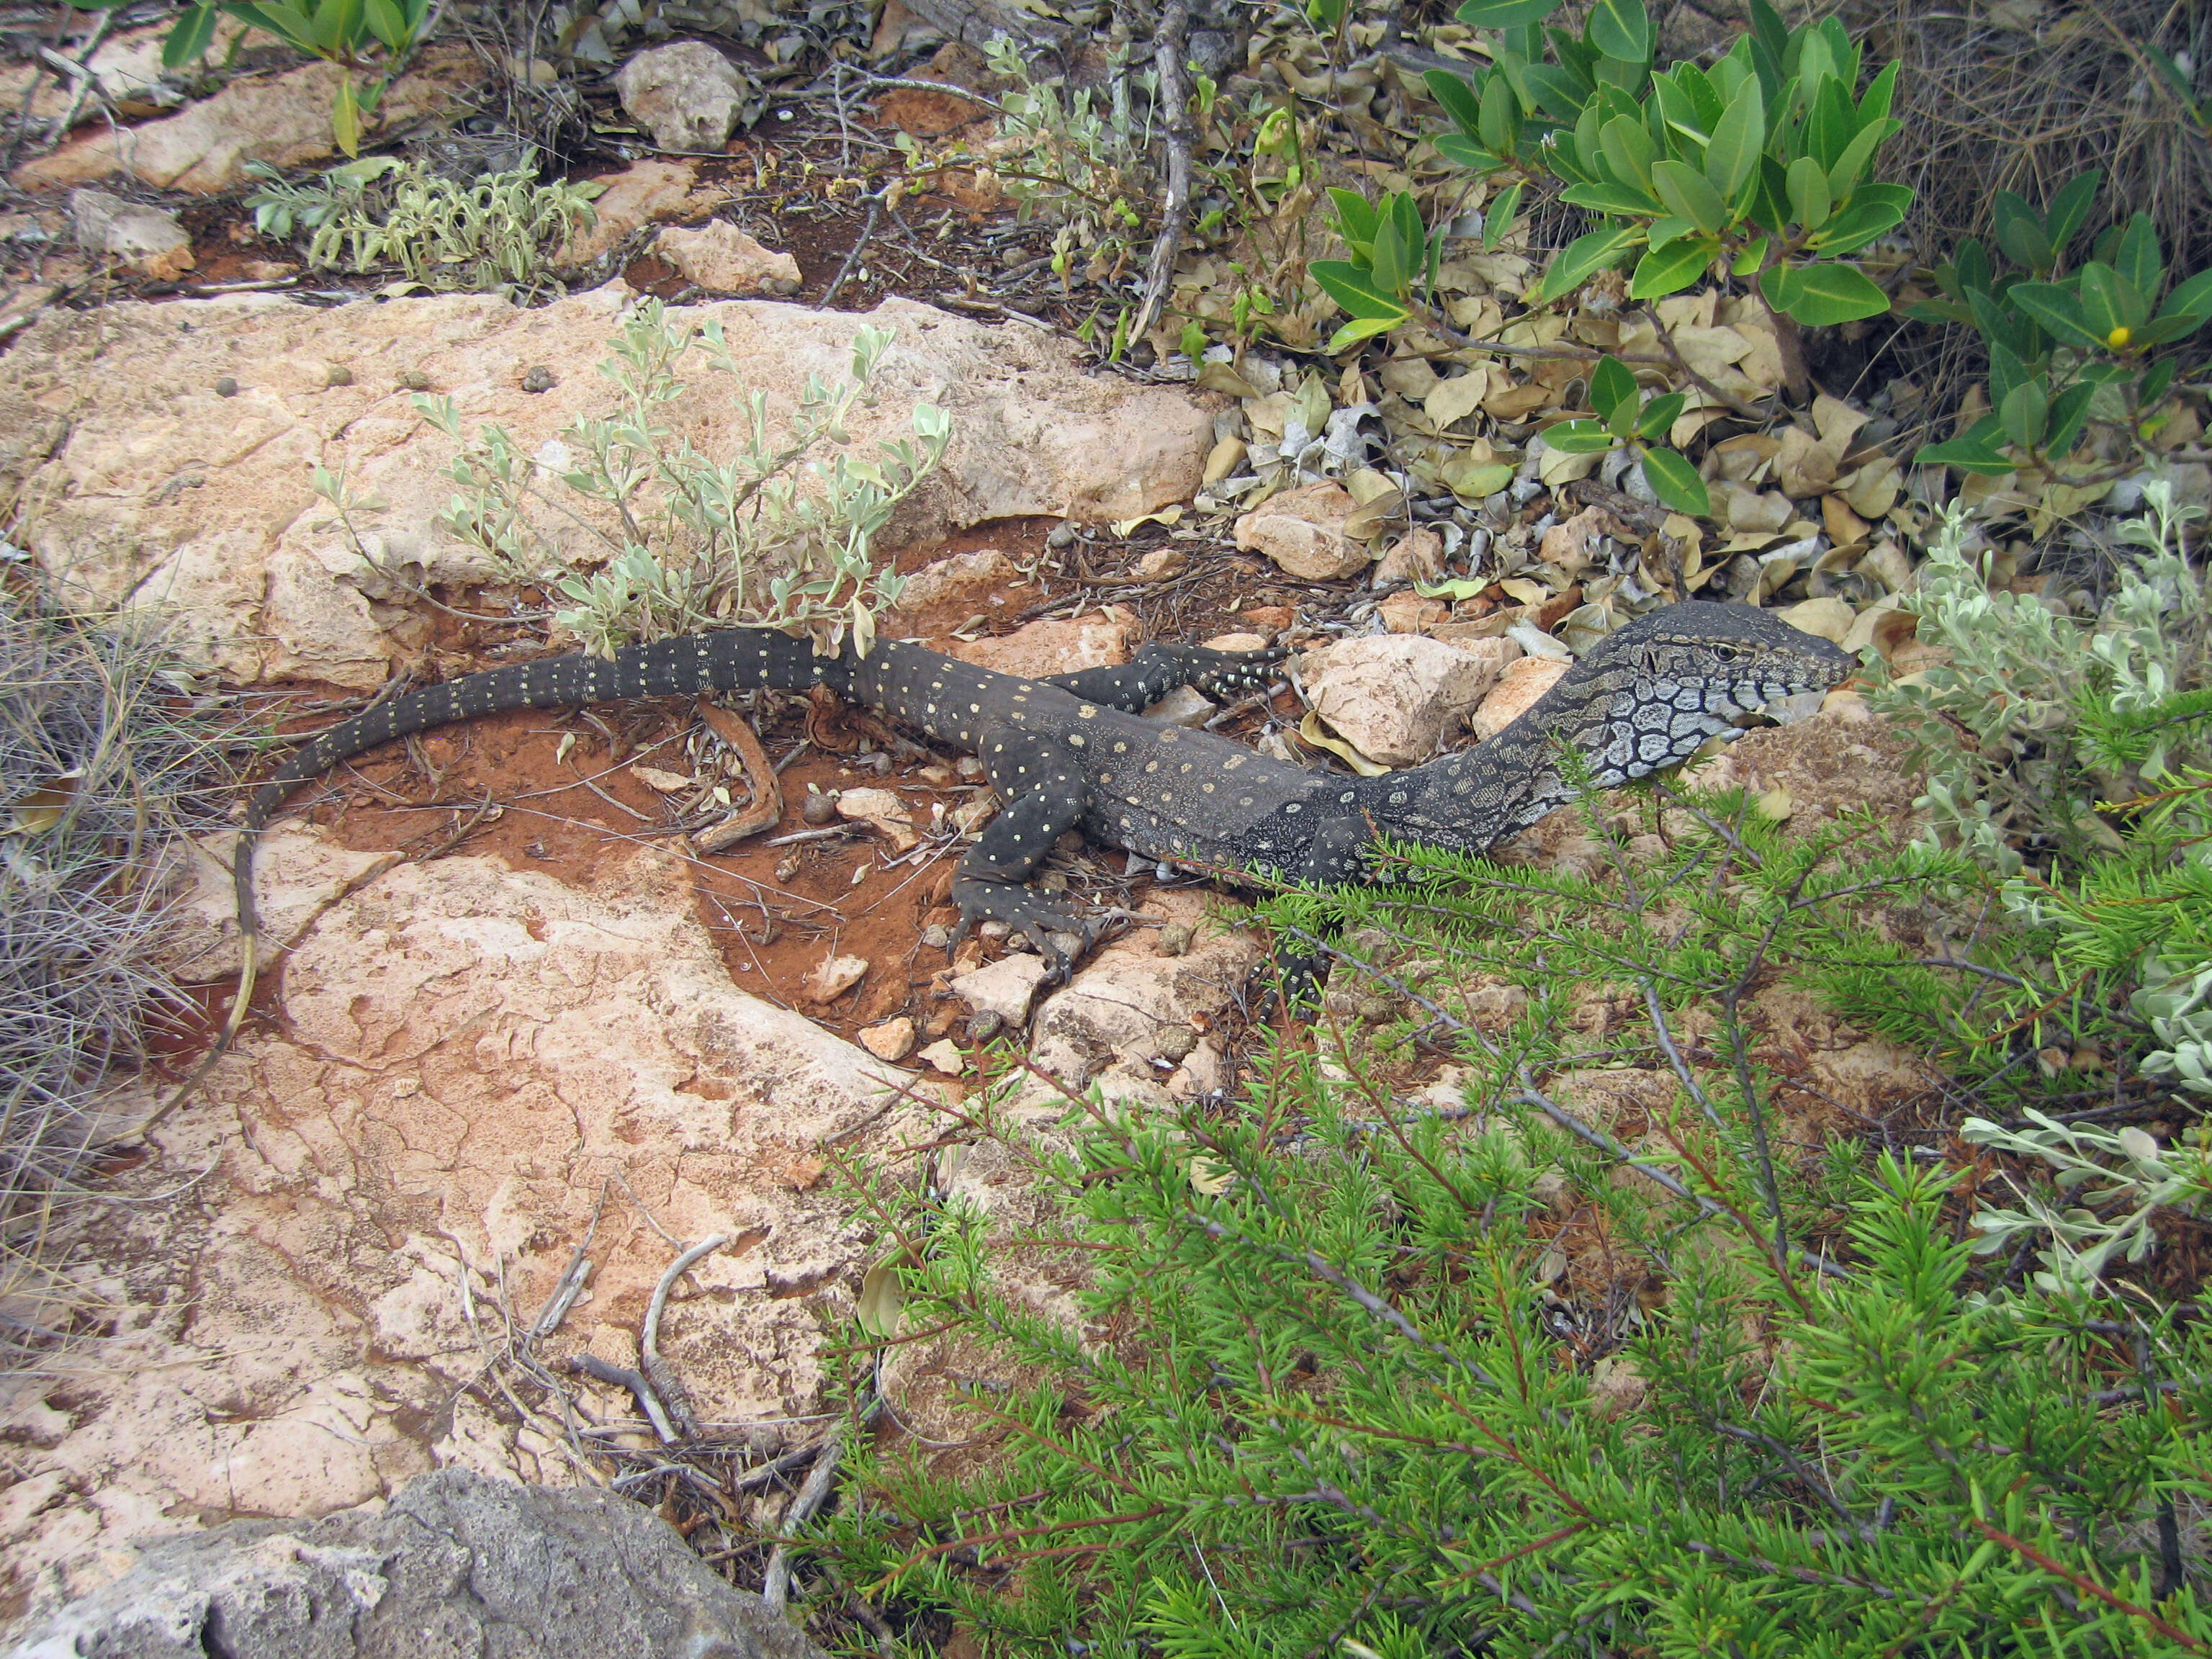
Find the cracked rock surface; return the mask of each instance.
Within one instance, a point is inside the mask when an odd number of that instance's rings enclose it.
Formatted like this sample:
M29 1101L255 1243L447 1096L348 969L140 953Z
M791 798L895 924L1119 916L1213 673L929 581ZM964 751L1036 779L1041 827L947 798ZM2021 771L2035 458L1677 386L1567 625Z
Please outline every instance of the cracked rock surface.
M398 866L345 892L362 860L295 830L269 836L261 858L273 934L307 927L277 972L278 998L193 1097L152 1131L150 1156L115 1175L116 1202L88 1207L57 1248L86 1298L113 1307L111 1334L53 1374L0 1381L0 1425L18 1478L0 1497L0 1593L38 1614L113 1576L121 1547L137 1538L244 1516L319 1516L392 1493L410 1477L441 1465L554 1485L578 1480L556 1421L520 1423L468 1391L506 1317L532 1322L586 1236L593 1269L583 1297L538 1351L550 1370L580 1351L634 1367L642 1312L678 1241L730 1236L678 1285L659 1335L702 1420L781 1433L819 1403L821 1332L850 1302L866 1236L823 1180L825 1136L863 1152L927 1121L923 1107L886 1103L883 1063L800 1017L738 991L695 910L682 864L653 848L613 860L583 890L481 856ZM601 1419L634 1418L627 1395L577 1381ZM210 927L207 960L236 957Z

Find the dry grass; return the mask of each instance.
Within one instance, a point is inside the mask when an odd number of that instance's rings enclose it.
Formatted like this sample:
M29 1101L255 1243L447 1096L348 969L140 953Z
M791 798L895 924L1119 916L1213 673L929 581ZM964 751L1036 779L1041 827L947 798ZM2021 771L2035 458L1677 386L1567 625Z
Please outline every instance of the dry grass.
M221 823L225 805L222 717L200 704L152 627L83 623L43 605L21 576L0 585L0 1365L19 1364L73 1332L80 1310L45 1255L60 1206L86 1194L85 1166L114 1125L108 1103L145 1060L149 1022L187 1012L175 983L155 964L168 915L175 838Z

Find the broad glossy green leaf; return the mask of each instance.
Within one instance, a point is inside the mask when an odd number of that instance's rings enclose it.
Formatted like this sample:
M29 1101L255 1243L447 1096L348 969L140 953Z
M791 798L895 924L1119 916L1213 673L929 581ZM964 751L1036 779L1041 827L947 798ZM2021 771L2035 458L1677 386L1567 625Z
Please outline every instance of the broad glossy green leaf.
M332 136L341 150L350 157L358 154L361 135L361 112L356 88L351 76L348 74L341 81L334 100L332 114Z
M1988 346L1990 356L1989 395L1994 404L2001 404L2014 389L2031 378L2031 372L2020 356L2002 342L1991 341Z
M395 0L363 0L363 14L368 27L391 52L397 53L404 50L411 43L414 29L404 8Z
M2071 452L2085 422L2096 388L2087 384L2077 384L2069 387L2051 401L2047 421L2046 453L2055 456L2063 456Z
M2046 234L2055 250L2062 253L2083 224L2103 179L2102 170L2094 169L2076 176L2053 195L2045 215Z
M1858 134L1856 113L1843 82L1829 77L1815 83L1808 76L1806 84L1814 88L1808 114L1802 132L1805 153L1812 155L1823 167L1832 170Z
M2056 252L2040 217L2024 200L2010 191L1999 191L1992 203L1992 224L1999 246L2014 264L2039 274L2048 273L2055 262Z
M2130 348L2141 350L2184 337L2197 330L2206 319L2203 316L2181 315L2160 316L2131 331Z
M1752 175L1766 138L1765 105L1757 77L1747 76L1730 100L1709 142L1705 158L1705 174L1723 201L1732 203Z
M1832 205L1826 171L1810 155L1800 155L1790 162L1786 173L1791 216L1795 222L1808 232L1816 231L1827 222Z
M1639 301L1658 298L1683 290L1697 283L1719 252L1720 244L1717 237L1686 237L1646 251L1632 274L1629 289L1630 298Z
M1520 98L1504 71L1494 70L1484 86L1479 110L1480 133L1485 143L1500 155L1510 155L1519 145L1524 120Z
M2050 404L2046 384L2038 376L2014 386L2007 395L1997 411L2003 431L2012 442L2024 448L2033 448L2040 443L2047 429Z
M1480 101L1477 92L1468 81L1453 71L1432 68L1425 72L1423 80L1430 94L1463 134L1471 138L1480 137Z
M1337 355L1368 338L1385 333L1407 319L1402 311L1395 320L1384 318L1357 318L1340 327L1331 337L1325 349L1329 355Z
M2119 275L2142 295L2154 298L2163 287L2165 276L2161 246L2154 220L2148 213L2138 212L2131 216L2122 235L2113 264Z
M1923 447L1914 454L1914 465L1944 465L1962 471L1995 477L2017 471L2017 464L2004 455L1996 447L2002 428L1996 416L1986 416L1968 432L1943 443Z
M1686 393L1676 392L1655 397L1644 405L1636 424L1636 435L1647 440L1655 439L1665 434L1686 406Z
M1471 27L1505 29L1542 21L1558 9L1560 0L1465 0L1455 13L1459 21Z
M2008 301L2045 327L2062 343L2094 351L2105 349L2104 337L2092 330L2076 296L2060 284L2021 283L2014 284L2007 292Z
M1889 309L1889 297L1867 276L1850 265L1823 263L1807 266L1776 266L1761 274L1760 289L1769 302L1804 326L1826 326L1881 314Z
M1897 61L1891 61L1875 76L1858 100L1857 115L1862 129L1890 117L1899 68Z
M1371 258L1371 248L1380 216L1376 207L1355 191L1332 186L1327 191L1335 216L1337 230L1356 255L1363 259Z
M1644 231L1638 227L1617 227L1594 231L1577 239L1554 258L1541 283L1528 296L1529 304L1545 304L1575 290L1595 273L1611 266L1643 240Z
M1655 447L1644 448L1641 459L1645 479L1662 502L1676 511L1695 516L1709 516L1712 507L1707 486L1690 460L1671 449Z
M163 40L161 60L165 69L179 69L201 58L211 45L218 14L213 4L194 5L180 17Z
M1561 201L1595 212L1615 215L1650 215L1660 211L1660 202L1631 185L1601 182L1571 185L1560 192Z
M1482 245L1486 251L1495 249L1510 227L1518 210L1524 187L1522 182L1517 179L1496 195L1483 209L1483 225Z
M1600 134L1601 154L1617 182L1637 188L1648 197L1652 190L1651 168L1659 157L1658 149L1641 123L1624 117L1616 117L1606 123Z
M2162 317L2197 317L2200 321L2212 315L2212 269L2198 273L2179 284L2167 295L2159 314Z
M1886 120L1867 125L1855 135L1828 173L1832 198L1839 203L1851 198L1879 145L1895 131L1900 124Z
M1753 276L1763 266L1768 252L1769 238L1762 236L1744 246L1731 262L1729 270L1731 276L1740 277Z
M1905 207L1883 199L1864 199L1855 202L1831 220L1810 244L1816 251L1828 258L1842 257L1868 246L1899 224L1905 218Z
M1498 170L1506 164L1504 159L1457 132L1437 134L1431 140L1438 154L1455 165L1485 174Z
M1656 40L1653 21L1640 0L1595 0L1587 24L1589 39L1607 58L1632 65L1650 63Z
M1531 64L1523 74L1529 90L1534 94L1537 108L1553 120L1572 123L1588 101L1589 88L1578 83L1567 70L1557 64Z
M1640 397L1633 374L1619 360L1608 355L1602 357L1589 380L1589 404L1601 418L1609 418L1623 401L1636 402Z
M1407 319L1408 313L1405 306L1393 296L1376 290L1371 273L1344 261L1315 261L1307 268L1316 282L1343 310L1355 318L1382 321L1385 326L1395 326Z
M1722 197L1703 174L1683 161L1668 160L1654 164L1653 185L1670 211L1690 221L1700 232L1717 235L1729 222L1730 216Z
M2127 277L2112 267L2093 261L2085 264L2080 274L2079 298L2081 312L2091 332L2100 337L2105 345L2117 347L2129 342L2111 337L2119 330L2131 331L2148 319L2148 303Z

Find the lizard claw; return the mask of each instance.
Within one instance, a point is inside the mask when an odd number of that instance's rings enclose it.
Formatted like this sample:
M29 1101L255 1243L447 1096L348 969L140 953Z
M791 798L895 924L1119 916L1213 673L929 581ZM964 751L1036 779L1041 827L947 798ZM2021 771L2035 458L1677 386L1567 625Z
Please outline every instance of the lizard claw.
M1036 949L1050 969L1049 983L1064 981L1073 964L1097 941L1097 929L1092 919L1071 907L1052 902L1022 884L973 878L958 878L955 883L951 896L962 916L950 939L948 952L955 951L977 922L996 919L1019 932ZM1072 955L1053 936L1073 935L1081 942Z

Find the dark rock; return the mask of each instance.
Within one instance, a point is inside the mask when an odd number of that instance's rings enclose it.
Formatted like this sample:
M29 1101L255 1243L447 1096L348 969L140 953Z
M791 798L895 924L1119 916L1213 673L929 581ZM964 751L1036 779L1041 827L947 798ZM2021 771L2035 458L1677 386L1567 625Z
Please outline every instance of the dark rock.
M690 1659L820 1659L819 1651L758 1598L719 1579L663 1522L630 1501L595 1489L532 1487L449 1468L411 1480L391 1503L341 1511L319 1521L249 1521L143 1544L131 1571L20 1635L9 1659L613 1659L680 1654Z

